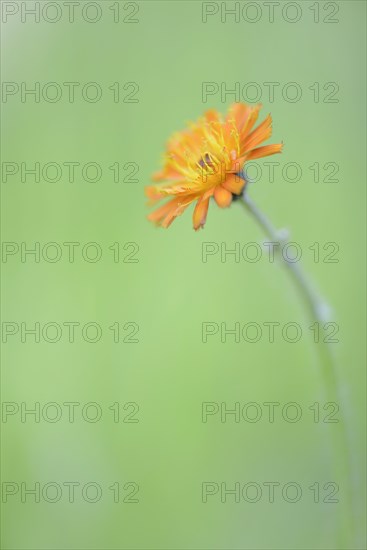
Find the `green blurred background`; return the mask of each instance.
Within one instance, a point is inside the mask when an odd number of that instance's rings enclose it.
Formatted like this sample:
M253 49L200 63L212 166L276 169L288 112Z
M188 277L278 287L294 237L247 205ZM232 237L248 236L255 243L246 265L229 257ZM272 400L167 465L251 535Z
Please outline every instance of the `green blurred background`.
M2 481L20 489L2 505L3 549L186 549L365 548L364 526L365 498L364 459L365 441L364 374L365 304L364 272L365 229L365 1L319 2L319 23L315 23L315 2L297 2L303 13L295 24L281 17L282 1L271 24L264 2L256 2L262 15L256 24L229 16L222 23L220 10L203 22L201 1L147 1L129 4L120 2L120 22L112 22L117 2L97 2L103 16L95 25L81 18L82 1L75 9L75 23L68 23L64 4L60 22L53 23L28 17L23 24L19 11L2 24L2 82L59 83L64 93L57 103L11 95L2 104L2 162L27 163L99 162L104 174L96 183L85 181L77 169L74 184L68 181L66 169L58 182L21 180L19 173L2 182L2 241L19 243L79 242L74 264L68 261L65 247L60 262L34 261L30 256L22 264L19 252L3 261L2 322L27 323L99 322L103 338L94 344L83 341L78 327L74 344L67 341L66 329L58 343L22 341L18 332L3 345L2 400L29 407L56 401L64 412L58 423L27 416L23 423L20 413L3 417ZM337 418L348 415L348 431L354 472L353 513L348 505L348 481L340 477L342 457L333 444L335 424L315 423L308 406L325 401L319 357L300 300L284 269L262 257L258 263L220 259L220 253L202 262L202 243L210 241L233 249L234 243L262 242L263 234L237 203L225 211L211 204L205 230L195 234L188 211L165 232L149 224L143 189L158 166L167 137L211 106L224 112L235 97L216 94L202 102L202 82L260 84L264 116L271 111L274 122L273 143L284 140L284 155L269 159L282 163L297 162L303 170L299 182L287 182L278 171L273 183L264 174L249 192L278 227L287 227L303 252L303 265L332 308L332 320L339 324L339 343L333 345L349 413L342 406ZM202 322L233 323L298 322L303 328L302 340L291 345L279 336L269 344L265 331L259 343L221 341L219 334L201 342ZM298 503L289 503L277 493L274 504L268 502L266 490L258 503L221 501L219 492L202 503L202 483L271 483L297 482L303 490ZM202 423L202 402L259 403L264 415L258 423L221 421L219 413ZM56 482L64 488L60 501L52 503L29 496L22 503L20 484ZM273 423L268 422L264 402L298 403L304 413L298 423L286 422L278 412ZM339 503L314 503L310 484L339 483ZM110 325L139 324L138 343L114 343ZM123 99L133 88L122 90L126 82L138 82L137 103L115 102L109 86L119 81ZM121 181L130 169L125 167L117 184L109 167L116 162L138 164L137 182ZM81 98L80 87L93 80L103 88L102 100L91 104ZM97 242L104 252L96 264L84 260L79 251L86 242ZM91 481L102 487L102 497L96 504L84 501L80 489ZM97 423L82 420L81 409L88 402L96 402L104 413ZM297 82L303 92L299 102L286 101L279 92L288 82ZM322 246L330 241L338 244L337 263L324 263ZM339 164L336 182L323 181L327 161ZM338 83L337 102L324 103L327 82ZM139 484L138 503L121 502L130 491L127 481ZM137 263L123 263L130 242L138 244ZM122 409L130 401L139 405L135 423L121 421L132 409ZM68 102L64 82L79 82L74 103ZM65 402L78 402L74 423L68 422ZM280 82L272 103L263 82ZM64 482L80 483L70 504ZM121 501L115 504L110 486L118 481L121 487ZM121 260L115 264L109 245L120 243ZM321 260L315 263L310 246L320 242ZM320 162L320 182L315 182L309 166ZM114 422L110 405L120 403L120 422ZM320 82L320 100L316 103L310 86ZM353 536L349 535L345 517L354 515ZM335 8L337 23L323 22ZM54 18L52 5L46 17ZM293 19L292 6L285 15Z

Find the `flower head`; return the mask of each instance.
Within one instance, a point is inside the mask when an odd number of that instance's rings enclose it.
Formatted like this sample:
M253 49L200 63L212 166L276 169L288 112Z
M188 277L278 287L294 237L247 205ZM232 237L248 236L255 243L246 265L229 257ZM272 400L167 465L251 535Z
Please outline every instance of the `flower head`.
M254 129L261 105L253 106L239 103L232 105L224 120L216 110L209 110L195 123L190 124L188 128L172 136L167 145L163 169L154 175L153 179L164 184L146 187L146 193L152 203L167 198L171 199L149 215L148 219L163 227L168 227L177 216L181 215L190 204L196 201L193 217L193 224L195 231L205 225L210 198L213 197L218 206L224 208L230 205L234 195L240 195L246 182L240 175L244 162L281 152L282 143L257 147L270 137L272 120L270 114Z

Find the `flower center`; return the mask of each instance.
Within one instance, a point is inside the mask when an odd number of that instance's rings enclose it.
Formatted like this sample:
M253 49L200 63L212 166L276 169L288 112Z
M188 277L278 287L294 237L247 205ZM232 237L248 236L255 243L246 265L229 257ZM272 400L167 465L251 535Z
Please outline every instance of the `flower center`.
M226 179L232 167L233 154L229 155L227 150L223 147L223 151L219 151L215 154L209 151L203 154L198 163L199 168L200 166L200 172L199 177L202 183L207 187L211 187L222 184Z

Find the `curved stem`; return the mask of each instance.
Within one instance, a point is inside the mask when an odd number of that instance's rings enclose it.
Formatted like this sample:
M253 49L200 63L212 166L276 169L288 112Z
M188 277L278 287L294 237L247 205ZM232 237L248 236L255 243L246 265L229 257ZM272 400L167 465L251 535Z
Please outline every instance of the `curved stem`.
M339 423L331 425L334 441L334 452L340 477L348 485L338 498L343 499L346 508L342 520L338 522L339 535L340 539L339 543L345 548L353 547L354 522L353 513L353 478L352 459L346 426L347 414L349 404L345 402L335 363L334 356L327 341L325 330L328 326L330 309L326 303L318 294L302 270L298 262L290 261L285 254L280 253L288 242L288 235L282 230L277 230L263 213L259 209L247 194L247 184L239 201L245 209L257 223L271 242L266 244L271 244L291 276L308 311L309 318L314 322L318 322L320 341L319 349L322 363L323 383L323 392L327 402L338 402L343 405L340 409L342 417Z

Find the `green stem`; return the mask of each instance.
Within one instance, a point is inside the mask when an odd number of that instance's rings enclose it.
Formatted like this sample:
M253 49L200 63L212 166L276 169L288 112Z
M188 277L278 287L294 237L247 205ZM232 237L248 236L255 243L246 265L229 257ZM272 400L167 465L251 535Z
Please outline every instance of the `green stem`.
M340 491L338 498L344 502L345 508L342 518L338 520L339 540L340 547L353 548L354 528L353 508L355 503L353 499L353 476L352 459L346 426L349 404L345 400L336 367L334 356L327 341L325 329L329 320L329 308L325 301L318 295L313 286L303 272L298 262L290 261L285 254L280 253L288 242L288 236L284 235L284 231L277 230L259 209L248 195L247 184L239 201L245 209L258 224L272 244L275 251L292 278L308 311L308 315L312 322L319 322L320 342L318 347L322 364L323 384L323 392L327 402L333 402L340 403L341 420L336 424L331 424L332 434L334 440L333 447L339 475L346 485L345 491Z

